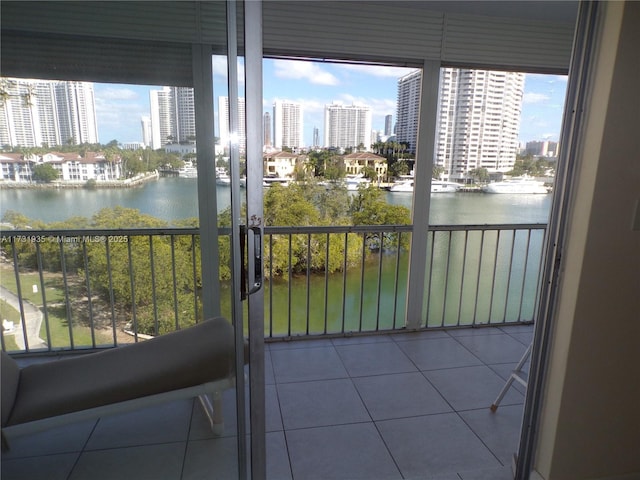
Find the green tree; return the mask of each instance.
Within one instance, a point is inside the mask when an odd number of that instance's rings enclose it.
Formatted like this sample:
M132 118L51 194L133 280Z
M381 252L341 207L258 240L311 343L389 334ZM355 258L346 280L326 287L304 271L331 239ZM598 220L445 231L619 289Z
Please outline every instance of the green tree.
M388 205L384 199L382 191L374 186L370 185L365 188L360 188L350 204L350 214L354 225L397 225L410 224L411 220L410 211L406 207L398 205ZM394 248L397 242L397 234L386 234L382 239L379 232L373 231L367 234L365 240L371 250L379 249L383 241L385 248ZM406 247L409 242L405 234L401 247Z
M474 178L474 181L482 183L489 181L489 173L487 169L483 167L478 167L480 168L473 169L468 172L469 175L473 178Z
M410 171L409 163L405 160L400 160L390 165L390 172L392 176L398 177L404 175L408 175Z
M363 167L361 171L364 177L372 181L377 180L377 174L376 169L368 165L364 167Z
M432 178L434 179L438 179L442 176L441 175L445 173L445 171L444 167L437 165L434 164L432 170Z
M38 182L50 183L58 179L59 174L57 170L51 165L47 163L37 165L33 168L33 172L32 179Z

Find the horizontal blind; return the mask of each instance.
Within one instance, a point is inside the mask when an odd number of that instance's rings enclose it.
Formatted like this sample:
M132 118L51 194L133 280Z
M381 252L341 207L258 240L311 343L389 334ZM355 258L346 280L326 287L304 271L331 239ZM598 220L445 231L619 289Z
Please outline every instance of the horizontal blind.
M408 1L303 1L274 0L263 3L263 43L265 55L383 63L420 67L426 59L439 61L444 64L563 73L567 71L572 44L573 28L571 24L448 13L434 9L440 3ZM152 1L40 2L2 1L1 69L3 75L91 80L95 81L185 85L191 85L191 43L210 44L213 53L225 53L226 26L225 1L195 1L161 2ZM239 45L242 45L243 32L240 21L238 32Z
M363 61L373 61L422 66L424 59L440 59L442 28L442 13L417 8L422 2L372 2L348 1L330 2L290 1L266 1L263 6L263 47L266 55L298 56Z
M452 14L446 14L443 36L442 61L446 64L459 64L467 66L487 66L495 68L514 68L531 71L546 71L567 72L571 53L573 34L573 26L550 25L545 22L541 22Z
M86 80L109 82L187 86L192 85L191 43L211 44L213 53L226 53L226 8L224 2L134 2L26 2L2 1L2 19L1 70L5 76Z
M50 37L46 35L26 34L19 32L2 31L2 44L1 71L3 76L65 80L92 81L116 83L185 86L192 86L191 46L187 44L172 44L156 42L132 42L116 39L83 38L60 36Z

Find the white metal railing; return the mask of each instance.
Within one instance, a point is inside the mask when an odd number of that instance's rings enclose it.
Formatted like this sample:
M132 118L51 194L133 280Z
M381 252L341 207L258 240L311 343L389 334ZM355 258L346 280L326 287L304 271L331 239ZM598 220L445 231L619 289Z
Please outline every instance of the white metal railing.
M21 352L104 348L179 329L202 320L199 232L197 228L173 228L169 229L2 231L1 295L3 320L2 349ZM264 251L265 297L265 338L271 339L321 335L344 335L404 329L411 225L385 225L381 226L265 227ZM537 305L545 224L511 224L507 225L457 225L429 226L427 247L426 280L420 328L433 328L531 322ZM230 290L225 261L228 257L229 230L221 229L219 243L221 262L220 283L223 315L230 313Z

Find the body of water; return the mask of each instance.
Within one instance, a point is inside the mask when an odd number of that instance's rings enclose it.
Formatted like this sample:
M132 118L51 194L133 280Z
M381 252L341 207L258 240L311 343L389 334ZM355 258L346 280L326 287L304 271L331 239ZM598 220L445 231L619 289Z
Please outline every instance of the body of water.
M0 218L9 210L18 212L31 219L47 222L62 221L74 216L81 216L89 218L103 208L119 206L136 209L141 212L169 222L198 216L197 195L197 179L175 178L161 178L138 187L111 189L12 189L0 188ZM552 195L497 195L477 193L431 194L430 223L435 225L454 224L547 223ZM386 193L387 202L411 208L413 193ZM229 187L218 187L217 193L218 211L228 207L230 200Z

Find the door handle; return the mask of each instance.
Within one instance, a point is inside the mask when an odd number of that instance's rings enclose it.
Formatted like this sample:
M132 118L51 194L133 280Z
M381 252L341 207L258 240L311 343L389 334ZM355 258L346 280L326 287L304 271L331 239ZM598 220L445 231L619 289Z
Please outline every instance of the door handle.
M262 227L258 226L248 227L247 232L251 232L251 235L248 235L249 243L248 268L249 272L248 285L248 295L259 291L263 284L263 272L262 239ZM253 245L253 249L251 249L251 245Z

